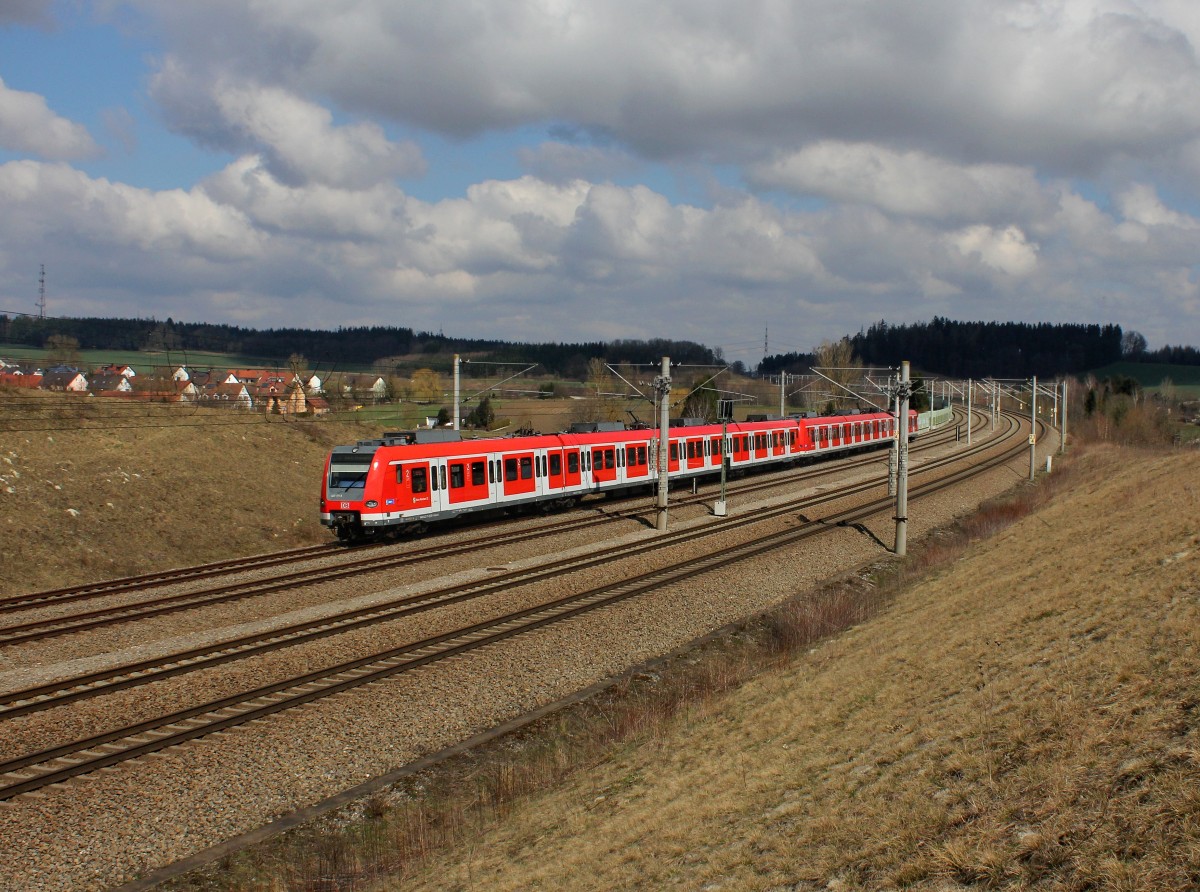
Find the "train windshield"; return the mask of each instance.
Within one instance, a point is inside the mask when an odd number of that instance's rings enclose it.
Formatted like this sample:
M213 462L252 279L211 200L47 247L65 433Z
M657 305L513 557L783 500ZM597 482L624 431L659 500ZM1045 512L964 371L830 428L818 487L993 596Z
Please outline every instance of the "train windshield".
M332 462L330 468L329 489L337 489L364 488L367 475L370 468L370 459L351 462L343 459Z

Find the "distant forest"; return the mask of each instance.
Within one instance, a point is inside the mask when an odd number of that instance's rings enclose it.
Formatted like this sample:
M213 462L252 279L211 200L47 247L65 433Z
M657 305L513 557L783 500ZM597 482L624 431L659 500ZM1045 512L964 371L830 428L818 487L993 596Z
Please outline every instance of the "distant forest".
M238 354L285 362L294 354L302 355L311 368L326 370L366 367L404 357L429 357L429 366L444 365L448 354L458 353L480 362L539 363L547 373L575 380L586 378L589 360L599 358L611 363L653 363L665 355L678 365L712 365L722 362L720 351L689 341L660 339L601 342L530 344L456 338L399 327L354 327L327 331L290 328L258 330L229 325L136 319L0 316L0 343L45 347L52 335L71 337L85 350L133 350L175 352L184 363L188 351ZM1121 360L1200 366L1200 349L1182 346L1148 350L1144 336L1116 325L959 322L937 317L929 323L894 325L881 321L847 338L857 359L868 365L893 367L906 358L919 371L957 378L993 376L1007 378L1083 373ZM814 354L790 353L766 357L756 368L757 373L803 372L818 362ZM747 371L738 362L734 370Z
M164 351L179 355L179 361L185 361L188 351L239 354L276 360L282 365L294 354L302 355L311 367L323 370L359 368L412 355L429 355L431 366L444 363L449 354L458 353L478 362L539 363L548 373L576 380L586 378L590 359L599 357L610 363L653 363L667 355L677 364L713 365L721 361L712 349L693 342L660 339L601 342L529 344L457 338L399 327L353 327L329 331L285 328L257 330L228 325L135 319L0 316L0 342L42 347L55 335L75 338L83 350L127 350Z
M881 321L848 338L855 356L866 365L894 367L905 358L920 370L953 378L1020 378L1084 373L1122 360L1144 362L1200 365L1200 351L1193 347L1165 347L1151 352L1143 336L1136 332L1123 332L1120 325L962 322L936 317L930 322L896 326ZM815 355L794 353L769 357L760 364L760 370L769 374L783 370L798 371L816 363Z

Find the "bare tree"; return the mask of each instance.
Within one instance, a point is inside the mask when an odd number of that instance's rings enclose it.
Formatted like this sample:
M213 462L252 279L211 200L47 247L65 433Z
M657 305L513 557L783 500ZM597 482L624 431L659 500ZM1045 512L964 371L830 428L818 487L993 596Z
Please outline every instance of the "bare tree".
M1121 352L1124 357L1136 358L1144 354L1147 349L1147 342L1145 337L1141 333L1131 330L1122 334L1121 343Z
M851 341L845 337L838 341L824 341L814 349L815 367L821 370L824 375L843 387L850 388L862 378L862 362L856 358ZM846 390L835 386L830 402L833 409L843 408L855 401Z

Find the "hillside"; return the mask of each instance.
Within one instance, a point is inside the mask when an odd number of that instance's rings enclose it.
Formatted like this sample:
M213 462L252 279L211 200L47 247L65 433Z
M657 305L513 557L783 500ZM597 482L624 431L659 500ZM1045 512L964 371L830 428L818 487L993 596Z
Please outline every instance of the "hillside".
M501 823L388 889L662 888L765 889L947 888L1182 889L1200 884L1200 586L1199 455L1100 449L1077 461L1072 490L898 598L888 611L683 716L664 732L643 737L554 791L516 805Z
M278 417L213 410L180 411L174 407L112 405L112 401L70 401L70 414L63 416L61 397L29 395L20 419L0 417L0 595L10 595L332 540L318 522L318 497L324 457L332 445L379 433L346 423L327 421L286 421Z

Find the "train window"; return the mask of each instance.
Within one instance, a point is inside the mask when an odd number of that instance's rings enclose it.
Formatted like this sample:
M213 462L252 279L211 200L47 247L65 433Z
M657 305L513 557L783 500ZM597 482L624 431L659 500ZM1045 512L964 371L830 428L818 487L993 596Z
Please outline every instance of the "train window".
M396 484L403 484L404 480L404 475L403 466L396 466Z
M574 474L579 472L579 458L578 453L574 452L567 453L567 463L568 473Z
M789 446L794 447L796 443L797 436L795 430L791 430L788 434Z
M446 468L443 464L440 469L441 487L442 489L446 489Z
M465 466L461 463L450 464L450 484L451 488L462 488L465 484Z
M615 455L613 449L604 450L604 465L605 469L611 469L615 468Z
M616 451L616 457L617 467L625 467L625 453L623 447L619 447Z
M370 457L359 459L352 463L339 457L336 462L331 462L329 484L330 488L364 488L367 475L370 469Z
M473 486L477 486L484 485L485 481L484 462L480 461L471 462L471 482Z
M411 489L413 493L425 493L428 489L427 469L423 467L414 467L411 471L410 477L411 479Z
M533 476L533 463L531 457L522 457L520 460L520 475L521 479L531 479Z
M435 492L439 489L438 482L438 468L434 465L430 470L430 476L431 490Z
M487 462L489 482L494 484L496 481L496 470L498 462L494 462L490 460Z
M555 453L549 456L549 463L550 473L555 476L562 474L562 460L560 454Z
M670 460L673 461L677 461L679 457L678 443L673 442L669 444Z
M504 460L504 469L505 471L504 478L506 482L510 481L514 481L518 479L517 459L513 458L509 458Z

